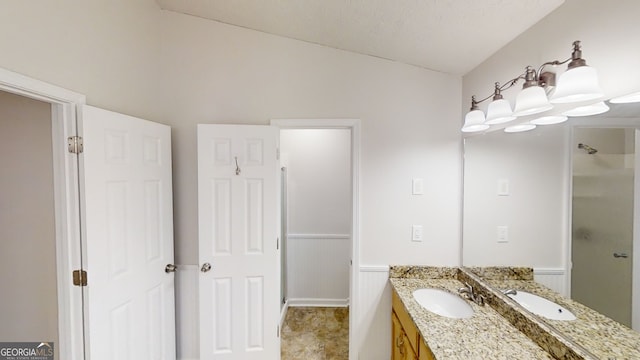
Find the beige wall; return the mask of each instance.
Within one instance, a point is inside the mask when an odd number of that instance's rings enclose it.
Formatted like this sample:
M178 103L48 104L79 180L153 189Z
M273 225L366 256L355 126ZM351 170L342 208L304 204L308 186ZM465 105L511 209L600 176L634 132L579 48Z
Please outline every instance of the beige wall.
M73 1L40 2L0 0L0 29L1 67L87 95L87 102L92 105L172 125L176 263L197 263L196 123L229 123L268 124L271 118L362 118L361 171L361 263L369 265L406 264L455 265L459 263L461 199L461 141L459 132L461 77L266 34L197 18L159 10L154 0ZM411 196L411 180L415 177L425 178L425 196ZM423 224L425 231L425 242L410 242L411 224ZM196 305L190 296L188 303L179 303L178 319ZM198 334L194 327L178 336L189 343ZM192 356L197 348L185 350L178 345L181 356ZM387 308L375 309L386 319ZM372 344L371 352L376 354L377 344Z
M2 52L0 67L32 77L86 95L88 104L135 116L161 121L162 102L158 97L158 89L161 84L159 70L159 8L153 0L101 0L79 1L75 0L31 1L0 0L0 48Z
M460 259L461 199L461 139L459 130L461 81L460 77L271 35L185 15L162 11L162 50L163 98L166 104L165 123L172 125L176 254L178 263L197 264L198 258L196 123L268 124L270 119L297 118L357 118L362 120L360 179L360 265L410 264L457 265ZM363 359L388 359L388 340L390 327L388 293L383 293L385 284L363 279L358 292L382 300L357 307L355 337ZM184 335L197 332L197 312L192 291L183 283L179 287L178 329L180 356L197 357L197 342ZM424 225L425 240L421 243L410 240L411 224ZM425 195L411 196L411 179L424 178Z
M457 121L460 117L460 77L280 37L170 12L163 12L162 32L164 96L168 103L166 121L173 129L176 249L179 260L191 263L197 261L196 123L233 123L266 124L273 118L358 118L362 120L361 164L361 263L370 265L407 264L456 265L459 259L461 176L461 140ZM423 224L427 239L421 243L410 242L411 224ZM425 196L411 196L411 177L425 178Z
M49 104L0 91L0 168L2 172L0 179L0 284L2 295L0 302L0 341L54 341L58 350L57 294L53 178L53 169L51 117L51 108Z

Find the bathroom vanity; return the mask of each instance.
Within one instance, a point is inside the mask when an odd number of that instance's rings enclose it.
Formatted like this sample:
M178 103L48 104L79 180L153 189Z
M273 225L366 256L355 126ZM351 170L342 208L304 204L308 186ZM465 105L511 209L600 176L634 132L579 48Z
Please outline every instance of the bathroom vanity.
M564 297L534 282L532 270L525 268L453 268L406 266L392 266L390 270L390 282L392 286L392 360L458 359L640 359L640 334L582 305ZM439 289L458 296L460 289L472 288L475 301L465 300L473 311L470 316L454 311L444 316L428 310L416 300L415 291L421 289ZM575 315L575 320L552 320L532 313L503 292L508 289L524 291L544 298Z

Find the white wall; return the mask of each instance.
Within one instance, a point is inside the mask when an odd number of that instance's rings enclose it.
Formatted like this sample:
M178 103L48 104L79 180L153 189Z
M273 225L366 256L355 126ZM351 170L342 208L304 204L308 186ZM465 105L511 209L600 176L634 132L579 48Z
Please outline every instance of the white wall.
M287 270L287 296L290 305L347 306L349 298L349 262L351 258L351 193L351 131L346 129L289 129L280 131L280 142L281 162L287 169L287 238L286 242Z
M58 340L58 315L56 265L56 247L54 210L51 108L50 104L0 91L0 168L2 172L0 179L0 283L2 295L0 310L0 341L53 341L57 359L59 355Z
M358 118L362 120L361 170L361 265L411 264L454 265L459 264L461 200L461 140L459 131L461 78L415 67L293 40L170 12L162 12L162 50L163 96L167 105L164 120L173 127L175 223L177 260L182 263L195 263L197 259L196 123L233 123L266 124L273 118ZM425 178L425 196L411 196L411 177ZM410 242L411 224L422 224L425 228L425 242ZM370 342L361 346L379 350L380 358L388 358L382 343ZM191 308L182 308L178 316L186 319L193 315ZM391 307L375 308L386 320ZM193 350L185 349L181 355L189 357ZM370 331L387 331L383 326ZM188 328L194 325L181 324Z
M346 129L288 129L280 131L280 140L281 162L287 167L288 217L288 233L293 234L351 234L351 132Z

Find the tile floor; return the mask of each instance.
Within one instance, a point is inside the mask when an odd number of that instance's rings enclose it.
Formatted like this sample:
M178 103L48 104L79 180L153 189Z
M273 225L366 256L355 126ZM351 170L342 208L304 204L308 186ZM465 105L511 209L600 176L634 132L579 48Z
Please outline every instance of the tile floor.
M348 360L348 342L349 312L348 308L297 307L289 307L281 333L281 360Z

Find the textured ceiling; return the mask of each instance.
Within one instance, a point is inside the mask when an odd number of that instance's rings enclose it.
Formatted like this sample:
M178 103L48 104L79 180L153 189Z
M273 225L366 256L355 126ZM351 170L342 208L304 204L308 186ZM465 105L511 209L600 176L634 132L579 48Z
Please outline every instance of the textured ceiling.
M465 74L560 5L565 0L155 0L163 9L192 15L286 37L368 55L384 58L452 74Z

